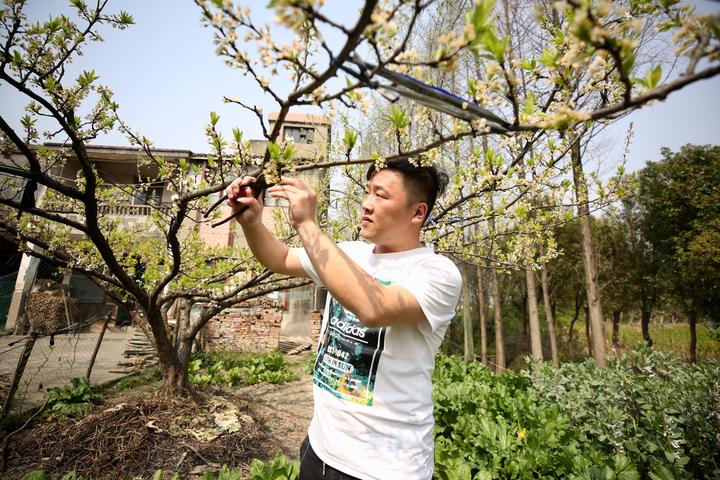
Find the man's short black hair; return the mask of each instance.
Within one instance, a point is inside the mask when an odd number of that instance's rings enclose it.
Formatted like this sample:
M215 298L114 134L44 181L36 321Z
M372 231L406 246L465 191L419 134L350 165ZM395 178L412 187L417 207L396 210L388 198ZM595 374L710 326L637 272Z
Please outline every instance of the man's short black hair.
M411 197L411 201L423 201L427 203L428 207L427 219L435 204L437 197L443 194L447 185L449 180L447 174L439 170L434 166L428 166L416 165L405 159L388 161L383 168L397 172L401 174L409 191ZM369 181L377 171L375 164L371 164L366 175L366 180Z

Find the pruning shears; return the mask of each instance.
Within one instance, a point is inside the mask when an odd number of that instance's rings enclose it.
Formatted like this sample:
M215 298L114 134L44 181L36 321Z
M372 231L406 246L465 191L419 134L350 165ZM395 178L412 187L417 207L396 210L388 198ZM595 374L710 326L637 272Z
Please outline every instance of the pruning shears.
M256 177L254 182L248 186L252 189L251 190L254 198L260 199L266 189L273 185L273 183L268 183L264 174L261 170L248 175ZM211 224L212 228L222 225L233 219L247 210L248 206L243 206L227 217L223 219ZM203 218L207 218L215 209L228 199L227 193L225 193L203 213Z

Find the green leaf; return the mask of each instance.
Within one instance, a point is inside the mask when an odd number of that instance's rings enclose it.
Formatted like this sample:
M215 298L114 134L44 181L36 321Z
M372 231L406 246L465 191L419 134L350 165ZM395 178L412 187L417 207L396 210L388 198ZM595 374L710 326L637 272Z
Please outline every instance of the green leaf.
M647 85L646 85L648 89L653 89L657 87L659 83L662 76L662 65L658 65L646 74Z
M131 25L135 24L135 21L133 16L127 12L123 11L121 11L119 15L119 21L124 25Z
M280 156L280 148L278 144L274 142L268 142L268 144L267 148L270 158L274 160L279 160Z
M295 148L293 144L287 144L284 150L283 150L281 158L286 163L293 159L295 155Z
M467 14L466 19L467 24L471 26L473 31L474 36L473 40L469 43L470 48L474 49L482 44L482 39L486 33L490 32L494 26L494 18L492 14L494 8L495 2L494 0L479 0L471 12Z
M243 142L244 137L243 132L240 131L239 128L236 127L232 129L233 138L238 144L242 144Z
M219 116L216 112L212 111L210 113L210 122L213 127L215 127L219 120Z
M404 109L397 105L392 105L389 114L385 116L389 119L393 126L397 129L402 129L408 126L410 121L409 117Z
M84 88L89 86L100 77L96 76L94 70L89 71L85 71L78 77L77 81L80 86Z
M553 47L546 47L543 51L542 55L538 59L539 62L544 65L550 67L555 66L557 59L558 54L557 50Z
M504 63L505 56L509 42L509 36L507 35L501 39L492 31L487 31L482 38L482 42L486 50L492 54L494 58L492 58L500 63Z
M348 151L352 150L356 144L357 140L357 133L349 128L346 129L344 134L343 141L344 145Z
M662 465L657 465L649 472L649 476L651 480L675 480L675 477L672 472Z
M621 52L622 63L620 68L624 75L629 75L634 67L636 60L636 52L631 49L623 49Z
M591 37L592 25L589 19L583 18L576 26L573 33L577 38L587 43L591 43Z

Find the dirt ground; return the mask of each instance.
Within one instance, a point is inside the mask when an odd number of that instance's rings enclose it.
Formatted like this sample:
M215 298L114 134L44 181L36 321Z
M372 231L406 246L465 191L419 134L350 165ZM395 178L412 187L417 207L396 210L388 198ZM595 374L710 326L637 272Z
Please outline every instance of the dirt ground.
M264 384L231 388L214 386L198 389L198 402L159 396L157 382L108 396L103 404L84 417L59 421L44 421L24 430L10 439L5 455L7 469L0 474L19 479L30 470L43 469L54 478L73 470L87 478L115 480L137 477L151 479L156 469L180 473L180 478L199 479L205 471L218 471L221 465L241 468L246 479L251 459L272 460L279 452L297 460L300 445L306 434L313 412L312 377L303 370L311 353L287 357L300 379L280 385Z
M273 439L277 441L277 449L289 457L298 459L300 446L307 432L313 413L312 382L312 376L301 372L298 381L278 385L266 384L259 384L236 389L234 393L250 403L252 408L259 416L265 420L264 426L268 429ZM300 360L306 359L309 354L305 354Z

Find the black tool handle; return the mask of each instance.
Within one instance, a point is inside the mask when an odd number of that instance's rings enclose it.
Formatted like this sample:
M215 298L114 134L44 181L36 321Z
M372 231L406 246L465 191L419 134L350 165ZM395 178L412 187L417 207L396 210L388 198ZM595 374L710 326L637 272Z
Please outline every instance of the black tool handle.
M259 199L265 189L269 187L265 179L264 175L260 174L257 178L255 182L250 185L254 198ZM248 209L248 206L243 206L229 216L210 225L213 228L222 225L226 223L244 212ZM203 215L205 218L218 206L223 202L227 200L228 196L229 195L225 194L209 208L206 211Z

